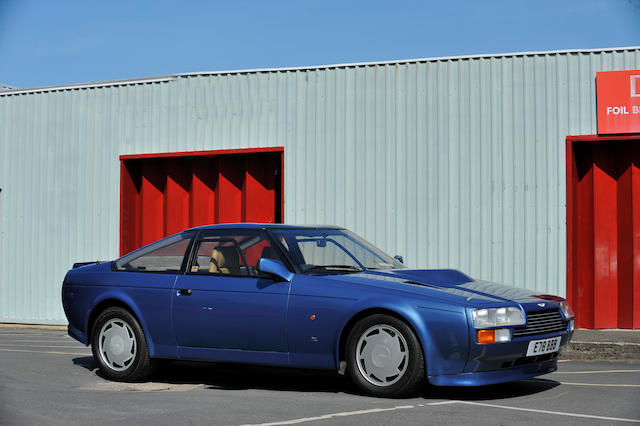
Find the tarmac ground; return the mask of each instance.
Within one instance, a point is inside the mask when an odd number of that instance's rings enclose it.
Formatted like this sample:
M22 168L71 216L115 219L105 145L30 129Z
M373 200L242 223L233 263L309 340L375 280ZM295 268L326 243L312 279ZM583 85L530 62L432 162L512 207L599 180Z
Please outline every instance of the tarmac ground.
M493 386L460 388L425 386L417 397L397 400L374 398L359 394L346 378L331 372L221 364L175 362L166 364L148 381L140 383L116 383L102 378L88 348L72 339L61 329L0 328L0 425L135 424L340 424L532 424L605 424L640 423L640 358L621 361L586 361L561 358L557 372L537 378Z

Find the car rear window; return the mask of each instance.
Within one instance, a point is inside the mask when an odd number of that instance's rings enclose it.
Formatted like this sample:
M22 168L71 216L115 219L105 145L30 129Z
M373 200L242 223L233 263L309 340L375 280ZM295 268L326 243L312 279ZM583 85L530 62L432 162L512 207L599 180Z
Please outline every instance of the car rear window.
M144 272L163 272L176 273L180 272L185 254L190 242L191 238L190 234L184 233L172 236L135 251L119 259L115 262L117 270L123 271Z

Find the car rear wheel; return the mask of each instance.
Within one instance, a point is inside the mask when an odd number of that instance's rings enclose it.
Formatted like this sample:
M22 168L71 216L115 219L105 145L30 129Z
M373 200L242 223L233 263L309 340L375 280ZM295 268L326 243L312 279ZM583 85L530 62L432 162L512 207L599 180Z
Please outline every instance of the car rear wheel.
M402 321L392 316L381 314L377 314L366 318L357 323L349 334L347 342L347 359L348 373L352 381L363 391L372 395L386 397L398 397L407 395L414 391L422 384L425 374L425 366L423 353L419 341L409 326Z
M95 322L92 334L92 349L93 355L101 370L109 379L120 381L132 381L139 380L149 375L154 370L155 364L154 360L150 359L143 331L135 317L125 309L118 307L111 307L102 312Z

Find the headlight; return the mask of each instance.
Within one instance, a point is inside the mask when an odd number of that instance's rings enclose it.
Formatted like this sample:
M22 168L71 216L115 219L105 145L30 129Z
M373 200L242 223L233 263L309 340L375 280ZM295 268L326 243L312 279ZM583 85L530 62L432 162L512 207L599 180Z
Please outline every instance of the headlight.
M574 312L566 301L560 301L559 306L566 319L570 319L575 317Z
M472 312L472 316L474 327L479 328L511 326L524 325L526 321L523 313L519 307L503 307L501 308L475 309Z

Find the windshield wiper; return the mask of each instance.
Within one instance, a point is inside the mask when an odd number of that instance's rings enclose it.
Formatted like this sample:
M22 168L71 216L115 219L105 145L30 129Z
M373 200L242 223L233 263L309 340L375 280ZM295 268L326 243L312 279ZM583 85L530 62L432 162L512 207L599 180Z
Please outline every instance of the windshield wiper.
M305 273L317 271L330 272L342 272L344 271L349 272L360 272L364 270L356 266L348 265L315 265L308 268L303 271Z

